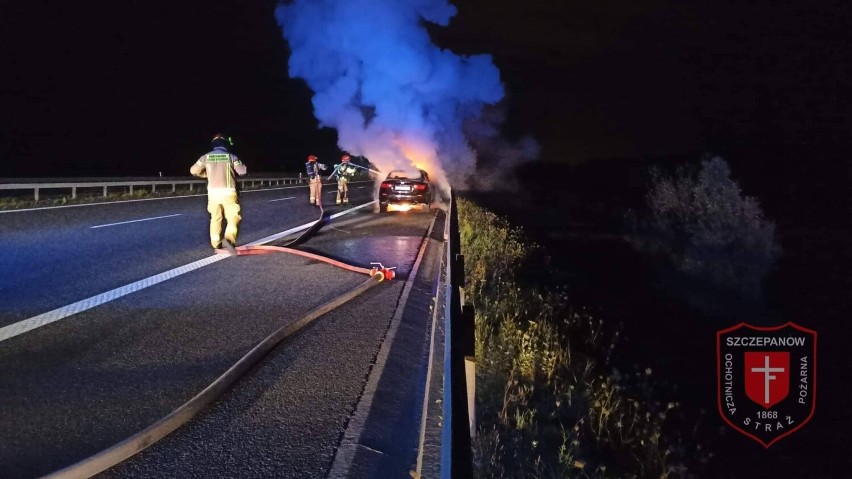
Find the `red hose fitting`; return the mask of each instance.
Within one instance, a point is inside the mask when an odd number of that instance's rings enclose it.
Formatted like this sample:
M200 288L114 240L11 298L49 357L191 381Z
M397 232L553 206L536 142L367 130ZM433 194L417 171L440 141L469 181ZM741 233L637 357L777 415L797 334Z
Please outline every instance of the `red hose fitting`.
M375 262L371 262L371 265L374 265L370 272L370 276L373 276L379 273L383 275L384 280L392 280L395 276L395 272L393 271L397 267L385 267L380 263Z

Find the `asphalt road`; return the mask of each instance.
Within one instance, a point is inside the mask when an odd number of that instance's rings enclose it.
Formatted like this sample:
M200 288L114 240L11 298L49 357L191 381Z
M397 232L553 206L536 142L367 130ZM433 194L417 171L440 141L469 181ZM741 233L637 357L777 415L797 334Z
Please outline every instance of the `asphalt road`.
M209 256L212 251L209 244L209 215L206 210L206 195L122 203L112 203L30 211L0 213L0 239L4 252L0 257L0 327ZM244 244L316 219L319 212L308 204L306 185L243 193L241 199L243 221L240 226L239 244ZM351 201L354 206L371 200L372 183L353 184ZM336 212L343 209L334 205L335 189L327 185L323 189L326 211Z
M0 477L37 477L73 463L114 444L158 420L203 389L268 334L363 281L363 276L299 257L282 254L228 258L28 332L0 342ZM194 421L136 457L104 473L103 477L326 477L336 449L362 393L432 216L411 214L375 215L366 207L329 223L304 247L364 267L374 260L398 268L399 280L381 284L285 341L241 383ZM0 258L0 316L4 325L209 256L204 198L198 197L0 215L0 230L9 253ZM315 219L318 212L307 204L305 187L244 194L242 201L244 221L239 243L247 243ZM370 186L353 192L354 205L370 201Z

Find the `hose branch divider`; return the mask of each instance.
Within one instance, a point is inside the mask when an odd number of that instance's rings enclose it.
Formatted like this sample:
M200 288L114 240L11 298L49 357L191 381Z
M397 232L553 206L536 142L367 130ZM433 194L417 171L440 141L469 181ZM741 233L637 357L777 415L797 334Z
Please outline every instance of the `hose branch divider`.
M44 476L43 479L68 479L89 478L102 472L133 456L155 443L186 423L221 396L277 345L282 341L306 326L316 319L352 300L383 281L392 279L395 275L394 268L385 267L379 263L372 263L373 267L369 269L351 265L315 254L285 247L271 246L244 246L235 248L237 255L251 255L281 252L294 254L330 264L353 272L369 275L369 278L349 291L314 309L296 321L280 328L268 336L202 391L166 416L139 432L104 450L67 467ZM219 254L233 254L222 250ZM322 211L317 224L322 220Z

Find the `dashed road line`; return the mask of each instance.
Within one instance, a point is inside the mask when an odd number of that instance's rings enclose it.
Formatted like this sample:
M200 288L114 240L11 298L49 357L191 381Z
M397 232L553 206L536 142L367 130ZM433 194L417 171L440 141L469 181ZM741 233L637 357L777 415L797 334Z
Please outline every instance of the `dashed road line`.
M168 215L139 219L120 222L113 223L94 226L91 226L90 229L94 229L112 226L128 224L132 223L148 221L179 216L183 214L171 214L173 215Z

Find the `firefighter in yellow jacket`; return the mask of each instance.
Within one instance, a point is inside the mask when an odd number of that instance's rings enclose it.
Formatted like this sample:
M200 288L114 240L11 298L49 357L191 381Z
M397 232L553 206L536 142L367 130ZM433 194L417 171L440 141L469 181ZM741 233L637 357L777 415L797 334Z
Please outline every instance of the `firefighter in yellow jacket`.
M235 175L245 175L247 171L246 167L237 156L229 152L228 148L233 146L232 138L217 134L212 141L213 150L200 157L190 170L191 174L208 180L208 211L211 215L210 230L210 239L212 247L217 249L222 246L222 227L223 211L227 224L223 239L235 247L237 243L238 226L241 220L237 186Z
M336 176L338 185L336 204L349 204L348 187L348 183L354 176L356 172L356 168L351 163L349 154L344 154L341 159L341 163L334 167L334 171L330 177Z

